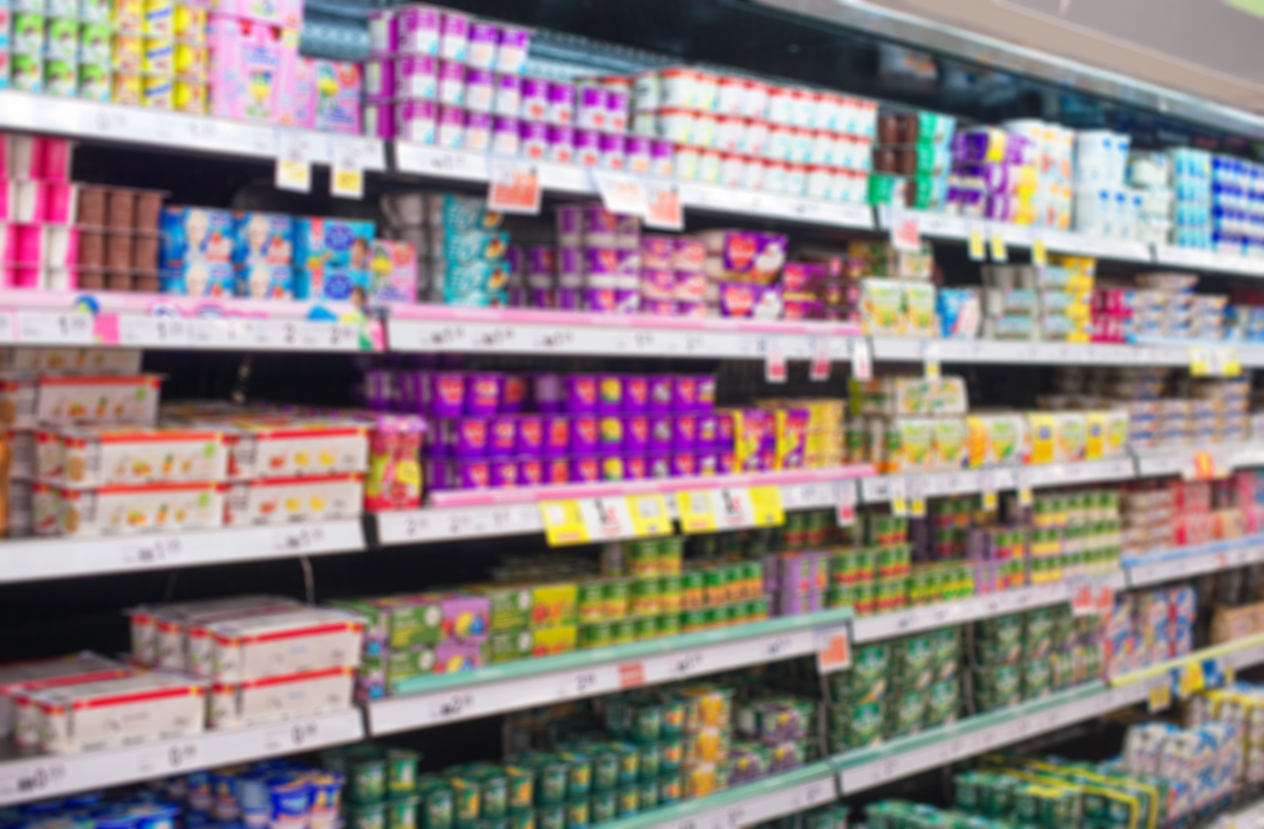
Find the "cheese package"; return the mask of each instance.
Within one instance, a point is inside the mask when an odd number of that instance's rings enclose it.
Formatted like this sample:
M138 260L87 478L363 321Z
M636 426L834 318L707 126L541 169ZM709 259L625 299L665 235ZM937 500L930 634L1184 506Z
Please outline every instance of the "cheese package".
M354 518L362 514L364 499L364 482L361 474L344 474L318 477L264 479L231 483L228 494L225 523L230 526L273 524Z
M109 749L197 735L204 731L206 710L205 684L200 681L170 674L144 673L128 676L38 690L17 692L14 697L17 709L15 735L19 745L55 754L66 754Z
M113 486L90 489L75 489L36 484L34 490L37 530L46 510L52 509L56 517L56 532L63 535L86 536L213 528L223 526L226 485L214 483L187 483L140 486Z
M36 432L38 478L73 488L223 481L227 474L227 450L222 432L214 430L199 431L156 427L78 427Z
M339 667L358 667L364 637L365 621L358 616L338 609L305 607L263 615L258 615L188 627L189 668L195 675L213 679L217 683L234 683L282 675Z
M262 594L252 594L225 598L142 605L129 610L132 656L136 661L148 666L177 670L188 670L188 647L187 632L189 627L251 615L264 615L283 610L300 608L305 606L291 598Z
M75 684L125 676L136 672L133 668L94 653L85 651L77 654L55 658L0 665L0 737L6 737L13 733L14 723L14 708L12 698L17 692L41 690L68 684Z
M0 424L32 429L39 424L66 425L80 420L153 425L157 415L161 377L154 375L54 376L11 374L0 379Z
M347 666L233 683L215 683L210 689L208 709L209 726L217 730L247 727L299 717L307 717L348 709L352 704L354 685L354 670Z

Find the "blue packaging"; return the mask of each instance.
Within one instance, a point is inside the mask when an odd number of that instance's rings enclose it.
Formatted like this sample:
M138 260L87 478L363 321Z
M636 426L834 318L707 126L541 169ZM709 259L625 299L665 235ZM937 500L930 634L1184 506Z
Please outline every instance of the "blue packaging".
M236 288L236 296L253 299L287 299L293 297L293 270L289 264L270 264L258 262L235 268Z
M370 244L376 233L375 222L369 221L314 217L301 217L293 220L293 263L296 269L306 269L312 271L333 270L368 271Z
M234 295L235 281L233 266L227 262L208 262L195 260L172 267L163 268L160 272L161 293L208 297L230 297Z
M462 264L449 263L443 275L442 288L446 296L462 296L478 292L497 293L503 291L509 281L510 271L504 262L473 261Z
M153 804L138 808L134 812L137 818L136 829L175 829L175 819L179 812L176 807L159 804Z
M186 262L231 263L233 254L234 224L232 215L229 211L202 207L168 206L163 208L159 223L160 237L159 268L176 268Z
M445 236L443 247L443 255L449 262L462 264L474 261L498 261L504 258L508 250L509 242L509 234L503 231L495 232L467 231L469 232L450 233Z
M343 301L355 299L358 291L360 300L367 298L370 282L368 271L337 268L313 270L296 267L293 272L292 286L294 298L304 300L328 300Z
M449 194L441 194L433 197L430 206L432 220L438 218L438 224L448 232L486 231L495 230L501 226L504 214L487 210L485 200L476 198L462 197Z
M267 781L271 797L271 810L270 821L275 824L293 821L300 825L306 823L311 801L311 787L305 778L293 773L287 773L271 778Z
M292 264L293 238L293 220L291 215L250 211L234 213L234 245L233 262L238 265L268 264L288 266Z
M972 339L977 338L982 319L982 308L978 292L970 289L954 288L940 288L937 295L938 313L941 325L941 336L946 339Z

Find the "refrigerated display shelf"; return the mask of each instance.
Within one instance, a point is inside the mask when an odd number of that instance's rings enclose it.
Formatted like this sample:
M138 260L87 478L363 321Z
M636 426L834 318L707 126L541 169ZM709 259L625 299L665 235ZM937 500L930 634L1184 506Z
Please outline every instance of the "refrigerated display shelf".
M1175 580L1194 577L1222 570L1246 566L1264 562L1264 534L1255 534L1236 539L1218 541L1207 544L1124 558L1122 563L1126 571L1129 587L1138 588Z

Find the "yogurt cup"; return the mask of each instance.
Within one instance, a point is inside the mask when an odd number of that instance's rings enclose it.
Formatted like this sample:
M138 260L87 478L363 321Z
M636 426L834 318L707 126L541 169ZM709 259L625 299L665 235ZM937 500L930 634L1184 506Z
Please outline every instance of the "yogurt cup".
M462 147L466 149L478 152L487 152L490 148L492 141L492 117L489 113L470 111L466 113L466 123Z
M604 453L621 451L624 447L625 435L625 426L622 415L616 414L607 414L598 416L598 450Z
M671 375L650 375L648 379L648 404L646 408L651 414L669 412L672 408L672 389L673 383Z
M490 472L490 484L492 488L498 489L513 488L518 485L518 464L515 458L493 458L489 460Z
M767 165L763 159L753 158L748 158L745 163L743 176L739 186L744 189L751 190L765 190Z
M394 24L395 38L398 51L405 54L439 55L441 12L436 8L425 6L405 6L395 10Z
M630 414L624 415L623 434L623 444L626 451L640 453L648 451L651 445L651 438L650 416L643 414Z
M649 447L651 451L665 451L671 447L673 441L674 427L672 415L663 414L650 414L649 419Z
M388 100L396 97L396 89L395 60L388 58L375 58L365 61L363 72L363 87L366 100Z
M483 113L489 113L493 111L494 88L494 76L490 70L471 68L466 72L464 104L471 111Z
M441 103L453 106L464 106L466 89L466 67L462 64L455 61L438 61L437 80L437 98Z
M488 420L487 453L493 456L504 456L515 455L517 448L517 424L515 416L502 414Z
M545 424L547 416L535 414L523 414L516 417L515 424L514 453L521 457L538 457L545 454Z
M626 153L626 166L628 171L642 175L651 173L652 167L652 147L653 143L650 138L641 136L627 136L625 141Z
M368 100L364 105L362 111L365 134L382 139L394 139L396 135L396 106L393 102L385 101L376 102Z
M565 398L565 411L571 414L589 414L595 412L597 407L597 376L590 374L573 374L566 374L564 378Z
M523 120L519 124L519 151L522 156L536 160L544 160L548 149L548 140L547 125L541 122Z
M466 415L477 417L488 417L497 413L499 408L504 376L493 372L470 372L466 377L464 409Z
M436 418L454 418L463 415L466 390L466 373L459 371L434 371L430 376L429 413Z
M595 414L572 414L569 419L569 451L572 455L592 453L597 451L599 446L599 430L598 419Z
M547 104L545 119L548 123L563 125L574 125L575 97L575 88L573 84L558 82L553 82L548 85L546 96Z
M719 453L708 451L704 451L695 453L695 474L700 477L713 477L718 474L719 464Z
M673 450L670 454L670 477L693 477L697 475L696 458L692 451L685 450L677 451Z
M697 421L695 416L691 414L675 414L672 419L673 426L671 440L672 449L687 449L692 450L697 447Z
M601 479L601 467L599 458L595 455L571 457L569 465L569 475L571 483L598 483Z
M568 454L570 450L571 436L571 419L569 415L552 414L542 416L542 445L541 450L546 457L556 457Z
M460 459L485 457L488 455L490 435L489 421L485 418L463 417L439 421L440 444L445 450L444 455Z
M630 481L643 480L649 478L649 467L648 458L643 454L628 454L624 456L624 471L625 479Z
M696 410L698 397L698 381L696 375L678 375L672 378L671 397L671 407L674 412L691 413Z
M599 456L599 461L601 472L601 480L607 482L616 482L625 480L625 473L624 460L622 456L618 454L604 454Z
M663 140L654 140L651 145L651 162L650 173L667 179L676 175L675 165L676 149L672 142Z
M586 85L578 87L575 112L575 125L580 128L598 130L607 129L606 92L599 86Z
M717 379L715 375L697 375L696 385L695 412L713 412L716 400Z
M518 474L517 485L525 487L543 486L546 482L545 472L546 461L537 457L526 457L516 459Z
M465 129L466 115L465 111L459 107L453 106L440 106L437 112L436 132L435 143L439 146L455 149L463 146Z
M626 148L624 136L619 134L601 133L599 137L599 152L597 166L605 169L622 170L626 168Z
M622 397L623 411L631 413L642 413L647 411L649 407L650 383L649 378L645 375L623 375L623 390Z
M605 100L607 130L620 134L626 133L628 124L629 94L626 90L616 89L606 89Z
M696 418L696 445L700 448L708 448L714 446L717 440L717 417L713 414L699 414Z
M521 117L533 121L545 121L549 107L549 85L548 81L532 78L523 78L520 89L521 99Z
M722 475L730 475L736 473L736 461L734 452L722 450L716 453L717 459L717 474Z
M623 378L617 374L603 374L598 376L598 387L597 410L599 414L610 414L619 412L623 410Z
M401 55L394 59L393 76L393 85L399 97L411 98L436 99L439 95L439 61L431 55Z
M370 54L374 56L390 56L400 51L397 28L396 9L374 10L368 14L368 29L370 40Z
M506 156L518 156L521 147L520 124L517 118L504 115L496 115L492 123L491 153Z
M442 15L440 26L439 47L439 55L447 61L467 62L471 19L467 15L446 11Z
M545 158L550 161L568 164L574 160L574 130L571 126L565 125L549 124L547 134L547 145Z
M570 462L567 457L546 459L543 464L543 468L545 483L549 485L565 484L570 482Z
M494 83L493 110L496 114L517 117L522 113L522 89L523 81L518 75L496 75Z
M485 459L456 460L452 465L455 488L465 490L479 490L491 488L492 483L492 463Z
M530 33L524 29L506 26L500 29L495 68L497 72L509 74L520 74L524 71L530 43Z
M582 166L593 167L598 165L601 155L600 144L601 134L593 130L579 129L574 131L574 161Z
M667 479L671 477L672 466L670 453L663 451L657 451L649 453L646 457L648 468L648 478L658 480Z
M490 71L495 66L500 36L499 28L489 23L476 22L469 26L466 62L470 67Z

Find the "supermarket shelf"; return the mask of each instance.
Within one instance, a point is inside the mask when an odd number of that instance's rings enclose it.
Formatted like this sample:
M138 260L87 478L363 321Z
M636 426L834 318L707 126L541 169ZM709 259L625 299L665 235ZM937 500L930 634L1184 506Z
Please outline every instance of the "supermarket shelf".
M1060 583L1020 588L948 602L915 607L896 612L857 618L852 623L852 640L854 644L862 644L949 626L954 626L986 618L1069 602L1074 589L1082 584L1111 587L1121 591L1125 585L1122 572L1109 577L1074 583Z
M677 181L682 206L689 210L736 215L744 217L795 221L818 225L859 229L873 229L873 212L868 205L845 203L800 197L792 197L741 189ZM400 173L473 183L484 183L489 181L491 156L484 153L442 148L407 142L395 142L394 147L394 170ZM543 191L552 193L597 196L598 192L589 169L577 165L535 162Z
M1143 685L1150 681L1170 681L1171 676L1187 667L1213 660L1219 663L1231 665L1237 670L1264 664L1264 634L1256 634L1223 644L1206 647L1180 657L1123 674L1111 676L1108 681L1112 687L1125 687Z
M334 713L238 730L208 732L183 739L147 743L126 748L62 756L11 756L0 759L0 807L90 790L130 784L174 774L308 751L361 740L364 736L363 720L357 708Z
M370 735L378 736L626 690L812 654L826 636L844 631L852 613L847 608L800 616L782 617L735 627L679 635L671 638L607 647L483 668L469 673L422 677L401 687L402 695L366 704Z
M850 339L861 335L858 326L844 324L767 322L724 319L700 319L508 309L463 308L435 305L415 305L393 308L387 327L391 350L401 352L440 352L588 356L766 359L778 355L788 360L810 360L823 348L829 360L842 361L851 357Z
M1252 258L1176 246L1162 245L1154 245L1154 262L1159 265L1187 268L1197 270L1260 277L1264 277L1264 259Z
M1261 829L1264 825L1264 801L1258 801L1228 814L1223 815L1216 819L1211 825L1218 829Z
M1160 345L1144 346L1117 344L1100 344L983 340L921 340L909 338L886 338L874 337L872 354L877 361L923 362L933 352L942 363L1013 365L1129 365L1188 367L1191 361L1188 347L1184 345Z
M1135 450L1138 477L1148 477L1185 474L1195 469L1195 455L1205 451L1211 456L1215 470L1225 472L1235 469L1264 465L1264 442L1247 441L1231 443L1214 444L1204 447L1167 447L1151 450Z
M1136 588L1197 576L1212 572L1264 562L1264 533L1241 538L1158 553L1130 557L1123 560L1129 587Z
M810 764L795 770L743 785L699 799L687 801L607 824L605 829L729 829L758 824L827 804L837 800L836 776L829 762L823 761Z
M366 548L361 520L346 520L261 527L235 528L175 533L157 533L87 538L49 538L0 542L0 584L46 579L69 578L113 573L177 568L358 551Z
M76 99L3 90L0 94L0 129L49 134L94 141L117 142L164 148L184 154L191 151L263 159L277 159L282 135L301 139L311 163L330 164L334 142L345 142L348 147L354 146L363 170L386 170L384 144L381 140L359 136L345 136L309 130L289 129L272 125L170 112Z
M865 478L861 482L862 502L867 503L883 503L899 497L922 498L1016 489L1026 487L1045 487L1127 480L1135 477L1133 461L1129 456L1105 460L1017 466L988 469L902 475L888 475Z

